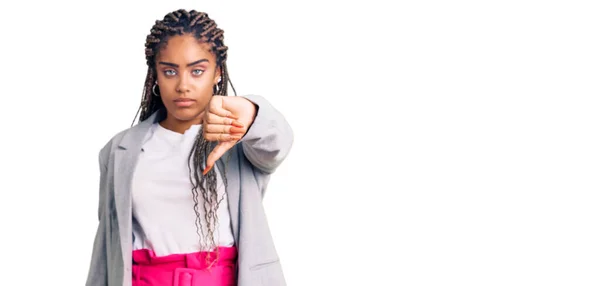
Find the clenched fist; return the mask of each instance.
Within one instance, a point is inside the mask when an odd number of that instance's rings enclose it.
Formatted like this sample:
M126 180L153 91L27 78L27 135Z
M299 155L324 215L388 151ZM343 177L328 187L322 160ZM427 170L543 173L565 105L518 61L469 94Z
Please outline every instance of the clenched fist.
M203 128L203 137L208 141L218 141L219 143L207 158L206 167L203 173L204 175L213 167L217 160L236 144L246 133L249 127L253 122L256 115L257 109L256 105L247 99L242 97L230 96L219 96L215 95L211 99L206 108L201 115Z

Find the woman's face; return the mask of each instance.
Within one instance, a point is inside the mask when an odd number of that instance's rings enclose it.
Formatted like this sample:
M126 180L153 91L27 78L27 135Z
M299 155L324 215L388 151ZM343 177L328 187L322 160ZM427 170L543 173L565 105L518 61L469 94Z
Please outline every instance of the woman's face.
M159 51L156 62L157 79L161 98L168 112L168 116L177 121L192 121L199 120L199 116L213 95L213 87L219 80L219 70L216 69L216 57L209 49L209 45L204 43L200 43L194 36L185 34L171 37L164 48Z

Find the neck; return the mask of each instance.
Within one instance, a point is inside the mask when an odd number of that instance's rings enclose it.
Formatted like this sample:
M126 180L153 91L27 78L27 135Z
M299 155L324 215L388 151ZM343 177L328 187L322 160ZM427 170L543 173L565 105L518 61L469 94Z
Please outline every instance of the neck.
M163 127L172 131L182 134L187 130L193 125L196 125L201 123L201 118L190 120L185 121L179 120L173 117L174 116L167 115L166 119L160 122L159 124Z

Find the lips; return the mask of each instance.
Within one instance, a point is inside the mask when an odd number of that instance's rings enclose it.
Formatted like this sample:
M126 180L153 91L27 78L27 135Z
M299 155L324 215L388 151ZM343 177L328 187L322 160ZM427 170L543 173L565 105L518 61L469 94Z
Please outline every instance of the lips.
M186 98L179 98L173 101L177 107L188 107L194 104L196 101L192 99Z

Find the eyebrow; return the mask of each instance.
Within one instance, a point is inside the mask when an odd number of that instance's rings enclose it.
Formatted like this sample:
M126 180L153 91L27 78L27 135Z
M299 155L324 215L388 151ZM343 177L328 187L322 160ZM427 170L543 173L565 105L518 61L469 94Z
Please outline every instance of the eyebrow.
M188 67L204 62L209 62L209 60L207 59L203 59L187 64L187 68ZM178 65L173 63L165 62L159 62L159 64L170 66L178 68L180 66Z

